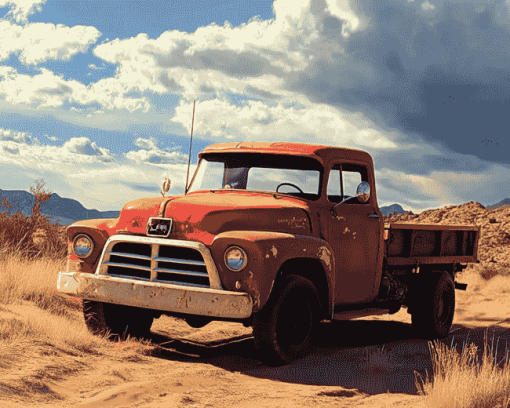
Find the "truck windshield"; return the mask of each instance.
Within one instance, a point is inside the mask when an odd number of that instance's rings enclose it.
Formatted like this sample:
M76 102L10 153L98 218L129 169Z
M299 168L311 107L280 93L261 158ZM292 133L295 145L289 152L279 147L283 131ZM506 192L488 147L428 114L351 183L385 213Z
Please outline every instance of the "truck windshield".
M230 154L214 154L204 155L200 161L197 171L188 192L208 190L231 189L272 192L278 192L297 196L308 199L317 199L319 194L322 166L317 160L306 157L249 153L234 153Z

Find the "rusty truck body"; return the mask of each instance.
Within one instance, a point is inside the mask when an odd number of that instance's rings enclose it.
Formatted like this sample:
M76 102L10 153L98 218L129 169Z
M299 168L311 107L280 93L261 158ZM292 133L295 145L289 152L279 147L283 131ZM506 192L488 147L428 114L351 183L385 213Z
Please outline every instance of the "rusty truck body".
M412 326L423 338L439 338L447 336L451 326L455 307L455 289L465 289L465 285L455 282L455 275L470 262L476 262L480 229L475 226L443 226L412 224L385 224L377 202L373 161L369 154L361 150L297 143L242 143L214 144L200 152L198 166L185 195L139 199L125 204L118 219L86 220L68 226L69 253L66 271L59 272L58 291L82 298L86 324L95 333L108 331L114 335L146 336L154 319L164 314L184 318L192 327L200 327L213 320L239 321L252 328L261 359L270 364L288 363L309 351L317 324L324 320L348 319L376 314L395 313L404 305L412 317Z

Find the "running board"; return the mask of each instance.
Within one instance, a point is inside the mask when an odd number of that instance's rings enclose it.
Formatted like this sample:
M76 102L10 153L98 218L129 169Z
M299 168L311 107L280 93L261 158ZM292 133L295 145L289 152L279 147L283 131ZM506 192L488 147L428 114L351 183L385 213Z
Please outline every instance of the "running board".
M463 283L456 282L454 283L455 289L460 290L461 290L465 291L467 287L467 284Z
M366 308L368 309L350 310L345 310L334 313L333 320L346 320L374 315L388 314L390 309L372 308Z

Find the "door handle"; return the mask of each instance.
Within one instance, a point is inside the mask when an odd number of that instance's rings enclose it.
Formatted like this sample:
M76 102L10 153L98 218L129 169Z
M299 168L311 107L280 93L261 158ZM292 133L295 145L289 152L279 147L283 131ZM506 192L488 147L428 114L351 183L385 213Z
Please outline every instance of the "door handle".
M373 213L367 216L370 218L379 218L378 214L377 213Z

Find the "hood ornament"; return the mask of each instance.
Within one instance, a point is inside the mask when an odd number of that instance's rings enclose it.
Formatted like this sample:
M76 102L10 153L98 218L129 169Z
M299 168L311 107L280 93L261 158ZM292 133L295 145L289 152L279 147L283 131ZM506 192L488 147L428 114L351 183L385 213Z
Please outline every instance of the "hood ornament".
M162 185L161 191L160 191L163 197L165 197L165 193L167 193L170 189L171 184L171 180L166 176L165 175Z

